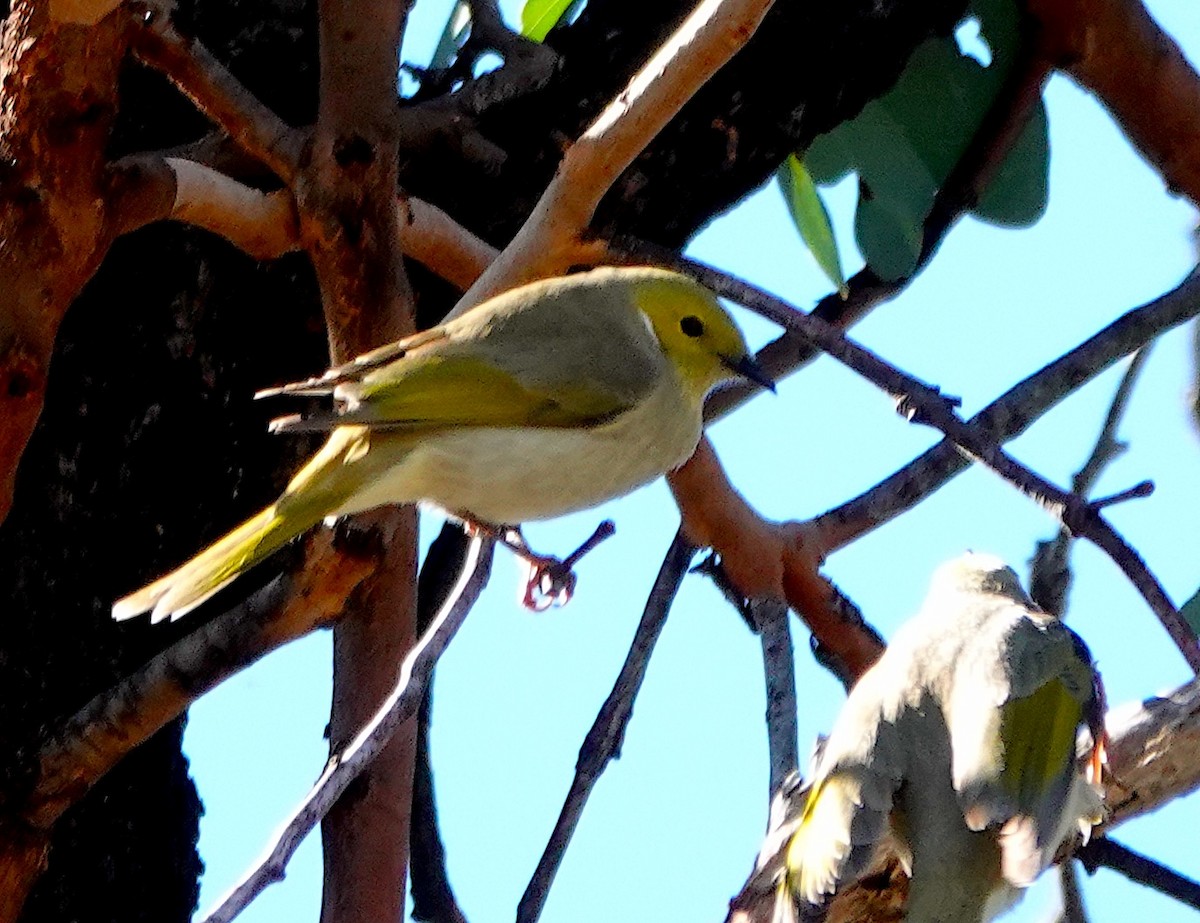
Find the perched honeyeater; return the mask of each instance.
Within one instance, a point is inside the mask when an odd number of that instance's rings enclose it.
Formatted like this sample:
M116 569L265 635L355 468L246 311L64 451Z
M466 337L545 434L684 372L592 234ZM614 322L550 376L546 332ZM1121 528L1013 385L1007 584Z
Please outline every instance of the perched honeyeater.
M788 846L776 919L789 918L793 897L814 904L865 870L882 841L894 847L911 879L906 914L908 923L980 923L1007 907L1052 861L1061 843L1099 820L1102 799L1098 784L1103 742L1103 695L1090 655L1082 640L1057 619L1040 611L1022 589L1015 572L994 556L970 553L939 567L920 613L900 628L881 658L853 687L818 760L804 807ZM1084 770L1077 764L1077 733L1086 731L1092 758Z
M274 421L275 431L328 431L330 439L273 503L175 571L113 604L113 617L122 620L150 610L153 621L185 615L245 571L322 520L393 503L430 502L463 519L493 525L513 525L584 509L645 484L686 460L699 442L704 395L717 383L740 375L771 388L771 381L754 362L739 330L711 292L680 274L652 268L607 268L526 285L491 299L447 323L367 354L320 377L262 393L334 394L340 410Z

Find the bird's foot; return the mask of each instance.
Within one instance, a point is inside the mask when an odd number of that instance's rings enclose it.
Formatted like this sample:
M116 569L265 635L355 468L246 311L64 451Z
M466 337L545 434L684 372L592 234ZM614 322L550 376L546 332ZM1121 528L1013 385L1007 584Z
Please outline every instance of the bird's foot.
M531 611L542 612L553 606L562 606L571 600L577 580L574 570L575 565L598 544L614 534L616 526L609 520L604 520L589 538L573 552L564 558L538 554L529 547L519 527L499 527L473 521L467 523L468 534L484 534L508 548L528 565L528 569L521 600L523 605Z

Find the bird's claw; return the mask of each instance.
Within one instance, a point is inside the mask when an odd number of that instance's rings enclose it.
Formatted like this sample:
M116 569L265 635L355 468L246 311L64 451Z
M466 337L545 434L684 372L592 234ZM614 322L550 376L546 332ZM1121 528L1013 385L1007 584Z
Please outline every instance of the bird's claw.
M521 603L532 612L543 612L552 607L561 607L569 602L574 592L577 580L576 574L568 563L554 558L527 558L528 574Z
M524 607L535 612L543 612L552 607L561 607L572 599L577 580L573 567L597 545L615 533L615 525L609 520L602 521L590 537L569 555L562 559L538 554L530 549L519 527L491 525L469 516L464 516L463 525L469 535L485 535L508 548L528 565L527 577L521 599Z

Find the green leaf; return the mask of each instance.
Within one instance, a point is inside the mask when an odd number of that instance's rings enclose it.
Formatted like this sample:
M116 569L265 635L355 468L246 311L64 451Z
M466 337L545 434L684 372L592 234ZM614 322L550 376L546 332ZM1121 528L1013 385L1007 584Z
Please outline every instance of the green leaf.
M855 221L856 240L869 266L883 278L893 280L907 277L915 270L927 218L938 190L966 149L998 93L1013 59L1021 35L1015 0L972 0L971 10L980 22L981 35L992 49L992 64L986 67L960 51L952 38L930 39L917 48L895 86L887 94L869 103L858 116L813 141L803 160L817 184L835 182L853 171L859 176L861 193ZM1048 133L1045 108L1039 103L1028 125L982 195L974 213L982 220L1009 226L1031 225L1044 213L1048 192Z
M455 57L459 49L459 38L469 22L469 8L464 0L457 0L452 9L449 17L433 53L429 66L431 70L435 70L447 67Z
M793 221L801 237L821 269L844 297L847 292L840 256L834 236L828 212L805 165L794 155L790 155L777 171L777 178Z
M982 220L999 225L1013 227L1027 227L1037 222L1045 210L1048 197L1049 130L1047 113L1043 102L1039 100L1025 128L1000 166L974 209L974 214Z
M524 36L538 42L542 42L551 29L561 20L571 7L575 5L575 0L526 0L520 15L520 32Z
M1200 589L1180 608L1180 614L1190 627L1200 635Z
M907 278L915 271L922 244L921 226L913 222L911 212L906 210L902 204L872 196L869 190L860 190L860 197L855 217L855 232L859 247L867 263L880 278L889 281Z

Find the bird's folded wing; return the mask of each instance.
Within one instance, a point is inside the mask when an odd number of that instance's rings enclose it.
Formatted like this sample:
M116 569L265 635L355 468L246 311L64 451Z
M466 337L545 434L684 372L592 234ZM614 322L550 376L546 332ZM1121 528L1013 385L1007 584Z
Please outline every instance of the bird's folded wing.
M432 343L445 340L445 332L440 328L433 328L385 345L355 358L347 363L332 367L320 376L257 391L254 398L260 399L284 395L297 396L324 396L332 394L339 385L360 381L366 375L411 354Z
M471 357L430 355L406 359L404 373L381 385L362 387L355 401L344 411L328 410L274 420L271 427L274 432L328 431L341 425L365 425L375 430L401 430L417 432L467 426L500 427L579 427L596 425L629 408L617 395L583 384L558 386L552 391L527 387L506 371Z
M1056 621L1024 618L1014 625L1006 643L1004 688L989 690L1002 702L993 720L951 727L955 782L968 825L975 829L994 827L1000 830L1004 877L1013 884L1026 887L1048 865L1063 838L1076 826L1084 807L1079 795L1084 782L1076 767L1076 741L1080 728L1086 725L1095 688L1094 671L1087 650L1073 633Z

